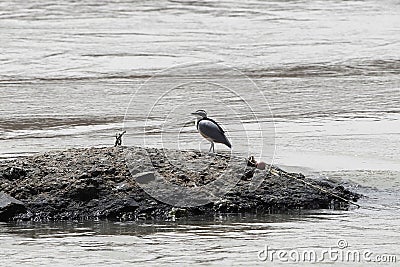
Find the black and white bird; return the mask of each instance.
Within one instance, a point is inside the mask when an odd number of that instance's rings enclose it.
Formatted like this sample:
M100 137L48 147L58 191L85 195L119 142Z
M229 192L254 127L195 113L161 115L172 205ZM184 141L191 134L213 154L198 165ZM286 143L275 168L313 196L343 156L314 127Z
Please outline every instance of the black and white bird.
M231 144L226 136L224 131L218 123L211 119L207 117L207 115L206 111L202 110L197 110L197 111L190 114L198 116L197 117L196 121L196 125L197 129L201 135L211 143L210 152L212 148L213 153L214 151L214 143L220 143L224 144L230 148L232 147Z

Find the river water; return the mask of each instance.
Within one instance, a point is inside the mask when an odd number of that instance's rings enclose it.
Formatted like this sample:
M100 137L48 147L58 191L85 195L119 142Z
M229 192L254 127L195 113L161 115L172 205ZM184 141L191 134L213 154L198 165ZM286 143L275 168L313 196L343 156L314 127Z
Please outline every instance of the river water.
M288 170L302 172L316 179L323 177L344 181L351 189L367 196L360 201L362 208L345 211L313 211L297 214L254 216L234 215L170 222L97 222L0 224L0 266L41 266L45 263L52 266L95 265L215 265L270 265L271 257L261 262L265 245L274 250L296 251L336 248L346 242L348 247L339 250L371 251L373 260L380 256L393 255L400 261L400 161L398 157L400 153L400 6L398 1L110 1L97 0L67 1L6 1L0 1L0 159L7 159L49 150L58 150L72 147L113 146L115 132L125 129L124 144L207 150L209 145L197 135L190 112L203 108L226 129L236 153L246 155L253 154L265 161L274 163ZM324 258L319 264L355 265L345 260ZM276 259L272 262L279 265L290 265L291 259ZM366 266L366 259L362 258L358 266ZM216 150L227 149L217 144ZM300 266L310 264L300 260Z

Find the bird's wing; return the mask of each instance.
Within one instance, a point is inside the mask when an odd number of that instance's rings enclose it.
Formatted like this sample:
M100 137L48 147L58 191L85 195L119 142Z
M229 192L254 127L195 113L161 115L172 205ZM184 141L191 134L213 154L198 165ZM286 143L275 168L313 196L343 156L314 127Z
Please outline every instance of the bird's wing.
M212 120L207 118L208 119L203 119L198 122L198 128L201 134L207 138L211 138L214 142L223 143L229 143L222 129L216 122Z
M208 120L215 124L219 129L223 134L225 132L222 128L217 122L212 119L208 118L205 118L205 120Z

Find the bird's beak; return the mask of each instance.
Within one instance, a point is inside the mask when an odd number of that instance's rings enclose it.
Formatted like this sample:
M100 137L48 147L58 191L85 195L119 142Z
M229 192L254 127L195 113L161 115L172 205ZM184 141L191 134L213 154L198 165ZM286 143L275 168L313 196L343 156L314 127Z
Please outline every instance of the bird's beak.
M194 112L192 112L191 115L198 115L198 113Z

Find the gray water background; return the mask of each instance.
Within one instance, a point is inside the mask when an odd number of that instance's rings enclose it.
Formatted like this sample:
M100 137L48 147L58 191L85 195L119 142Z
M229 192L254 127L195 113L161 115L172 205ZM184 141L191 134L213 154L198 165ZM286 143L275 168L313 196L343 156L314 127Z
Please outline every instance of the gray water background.
M214 265L268 264L257 259L257 252L268 245L276 249L304 249L335 246L338 239L345 239L352 249L370 249L377 254L399 254L400 194L400 107L400 3L396 1L110 1L0 1L0 158L7 159L39 152L75 147L104 146L113 145L115 133L126 127L125 145L141 145L143 141L143 124L148 123L158 126L145 134L155 147L161 144L153 137L165 119L160 113L149 118L137 113L153 105L153 100L169 89L168 85L157 81L137 99L131 97L149 78L167 68L181 64L208 62L234 67L256 83L266 98L266 102L257 95L249 95L258 120L253 120L250 113L236 115L213 103L219 99L230 99L226 91L208 96L203 84L190 84L186 91L202 97L199 102L182 104L171 96L165 100L177 108L184 122L171 118L163 134L165 144L176 143L176 129L183 129L178 144L191 149L208 149L207 143L202 142L190 121L190 112L205 104L210 115L232 133L232 142L239 152L249 152L237 123L242 118L241 127L254 130L258 123L265 126L276 149L269 148L260 158L292 171L300 171L316 179L323 177L342 180L352 189L367 196L360 201L362 208L348 211L317 211L304 214L253 216L226 216L182 222L126 223L101 222L7 224L0 224L0 266L40 266L44 263L54 266L85 264L101 265L154 264L194 264ZM241 88L241 79L234 88L238 94L247 95L248 87ZM215 69L203 68L200 74L204 77L216 75ZM251 153L258 154L259 144L254 142L249 149ZM130 111L128 120L124 121L126 110ZM233 98L230 104L239 105ZM217 144L217 150L226 150Z

